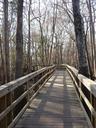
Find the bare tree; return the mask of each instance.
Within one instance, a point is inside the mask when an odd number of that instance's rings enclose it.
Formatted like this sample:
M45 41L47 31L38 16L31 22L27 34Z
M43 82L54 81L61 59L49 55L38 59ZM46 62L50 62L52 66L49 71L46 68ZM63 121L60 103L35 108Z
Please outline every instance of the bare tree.
M5 74L4 72L5 76L5 82L9 82L10 80L10 69L9 56L9 34L8 21L8 0L4 0L4 5L3 3L4 11L4 41L5 55L5 67L4 65L5 69Z
M80 13L80 7L79 3L80 5L80 0L72 0L73 9L74 23L75 31L76 39L76 43L78 51L79 63L79 73L80 73L88 77L89 77L88 63L87 60L86 55L85 44L85 40L84 27L83 20Z
M52 43L50 49L49 60L49 64L48 62L49 66L51 63L52 55L53 45L54 41L54 37L56 25L57 13L57 5L55 4L55 0L54 0L53 13L53 18L52 31Z
M22 76L23 74L23 36L22 32L23 18L23 0L18 0L17 3L18 6L17 11L17 25L16 40L16 76L15 77L16 79ZM20 87L18 87L14 92L14 97L15 99L21 95L24 91L24 87L22 86ZM21 103L17 106L16 107L14 111L14 115L15 117L18 113L20 109L21 110L24 104L25 100L26 101L25 99L24 103L22 99L22 103Z
M30 38L31 40L30 35L30 21L31 23L30 18L31 6L32 0L29 0L29 4L28 17L28 58L27 56L28 62L27 60L28 64L28 73L30 73L31 68L30 70L31 64L31 63L30 60L31 62L30 57L31 47L31 43Z
M96 73L96 52L95 39L95 29L93 17L92 10L92 3L91 2L93 1L89 0L86 0L87 5L89 13L89 17L90 21L89 20L90 30L90 39L91 47L92 55L91 53L92 61L93 72L92 77L96 78L94 77L96 77L95 71Z
M17 25L16 40L16 79L20 77L20 75L21 77L23 73L22 68L23 70L23 37L22 30L23 16L23 0L18 0L18 4L17 17Z

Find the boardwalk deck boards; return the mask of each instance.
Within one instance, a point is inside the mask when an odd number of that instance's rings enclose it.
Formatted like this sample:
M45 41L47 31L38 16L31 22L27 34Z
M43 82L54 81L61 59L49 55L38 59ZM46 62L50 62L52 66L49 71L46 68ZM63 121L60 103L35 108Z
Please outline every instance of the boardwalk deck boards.
M74 85L69 75L66 71L57 70L54 74L45 85L42 90L41 90L37 96L32 102L29 107L24 114L15 127L16 128L89 128L88 125L86 118L83 111L76 94Z

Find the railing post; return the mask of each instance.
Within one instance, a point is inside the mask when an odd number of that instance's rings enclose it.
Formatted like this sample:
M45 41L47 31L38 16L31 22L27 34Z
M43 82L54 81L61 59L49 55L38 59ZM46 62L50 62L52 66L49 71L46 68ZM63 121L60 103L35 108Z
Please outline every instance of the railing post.
M80 80L79 82L79 86L82 91L82 85ZM80 97L79 95L80 99L81 103L82 101L82 97L80 93Z
M94 101L94 105L93 105L96 111L96 98L94 96L94 100L92 101ZM96 128L96 118L94 116L94 127Z
M89 124L92 128L93 125L93 128L96 128L96 87L95 89L96 85L96 82L89 79L81 74L77 75L78 71L78 70L73 67L69 66L65 66L68 68L68 72L69 72L71 76L71 73L73 78L74 76L74 79L72 80L76 81L76 86L78 94L79 92L79 97L82 104L87 114L88 118Z
M26 87L28 92L27 99L28 102L30 98L30 96L29 91L30 93L29 86L29 81L27 81L27 87Z
M10 106L13 101L13 93L11 92L8 94L7 94L6 98L7 96L7 106L8 108L9 104ZM13 118L13 111L10 111L7 116L7 126L12 122Z
M22 115L26 109L29 105L32 99L36 96L39 91L43 86L47 80L48 80L51 75L51 74L54 69L54 67L50 67L41 69L40 70L33 73L31 73L18 79L6 84L7 85L2 85L0 89L0 128L4 128L13 127ZM32 84L33 86L30 85ZM36 90L36 94L35 92Z
M1 104L0 105L0 112L1 112L5 109L6 109L7 104L6 103L6 96L4 96L0 98L0 103L3 103ZM7 128L7 117L6 117L1 120L0 121L0 128Z

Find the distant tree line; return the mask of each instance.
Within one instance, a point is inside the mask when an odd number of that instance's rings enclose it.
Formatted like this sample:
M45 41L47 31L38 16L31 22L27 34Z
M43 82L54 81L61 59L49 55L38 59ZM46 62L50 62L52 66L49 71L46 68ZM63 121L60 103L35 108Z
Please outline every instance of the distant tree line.
M10 0L12 1L5 0L1 0L0 3L1 7L0 12L0 85L1 85L15 79L34 71L42 67L54 64L60 64L65 63L78 68L79 72L92 79L96 79L96 42L95 44L96 38L96 32L95 28L96 24L96 4L95 0L67 0L69 1L63 0L51 0L53 1L48 0L47 2L39 0Z

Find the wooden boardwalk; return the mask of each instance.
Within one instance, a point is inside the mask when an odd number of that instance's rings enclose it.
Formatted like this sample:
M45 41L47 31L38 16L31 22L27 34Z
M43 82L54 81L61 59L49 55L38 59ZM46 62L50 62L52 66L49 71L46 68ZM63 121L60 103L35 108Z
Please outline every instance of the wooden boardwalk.
M88 125L86 118L83 111L82 107L81 107L75 91L74 85L69 75L66 71L64 71L57 70L54 74L49 80L44 87L37 96L32 102L29 107L24 114L15 127L16 128L89 128Z

